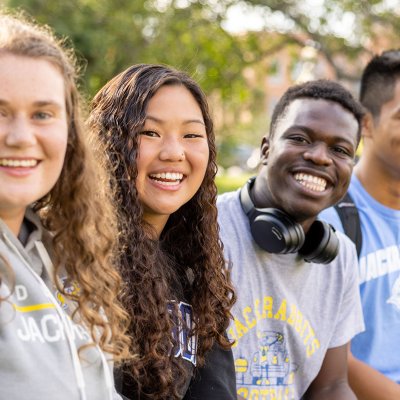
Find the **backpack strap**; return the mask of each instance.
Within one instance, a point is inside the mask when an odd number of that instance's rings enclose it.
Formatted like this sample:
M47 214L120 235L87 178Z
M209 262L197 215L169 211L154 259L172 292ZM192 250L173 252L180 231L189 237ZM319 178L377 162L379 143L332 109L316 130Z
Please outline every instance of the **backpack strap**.
M362 239L361 226L359 214L357 208L348 192L347 192L343 199L338 203L334 206L339 216L343 226L344 231L349 238L355 243L358 257L360 256L361 249L362 243Z

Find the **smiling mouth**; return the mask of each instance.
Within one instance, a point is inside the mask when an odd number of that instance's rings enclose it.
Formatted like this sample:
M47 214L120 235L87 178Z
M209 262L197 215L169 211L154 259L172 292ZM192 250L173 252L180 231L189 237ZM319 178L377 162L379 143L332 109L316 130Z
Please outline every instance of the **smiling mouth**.
M32 159L19 160L13 159L0 159L0 166L4 167L13 168L30 168L34 167L38 164L38 160Z
M183 178L183 174L182 173L174 172L169 172L165 173L150 174L149 178L163 185L172 186L176 185L182 182Z
M314 176L309 174L301 173L295 173L294 176L295 180L308 189L318 192L323 192L326 188L327 184L326 180L320 177Z

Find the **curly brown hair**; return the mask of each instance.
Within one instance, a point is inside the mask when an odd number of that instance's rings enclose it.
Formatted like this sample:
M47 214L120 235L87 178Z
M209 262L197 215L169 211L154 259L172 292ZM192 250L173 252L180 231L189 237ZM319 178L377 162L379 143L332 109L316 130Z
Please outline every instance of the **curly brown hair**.
M179 390L187 376L178 359L172 356L170 350L174 345L171 333L174 327L174 316L168 310L168 303L183 295L192 306L196 324L193 333L198 335L197 361L199 366L203 364L205 355L217 341L224 349L231 345L225 335L231 315L230 310L236 300L224 260L222 244L219 238L216 203L217 190L214 179L216 174L216 151L213 124L205 95L196 83L185 73L163 65L134 65L112 79L97 94L93 100L89 123L94 133L98 135L107 148L107 152L114 171L121 230L120 243L122 249L120 262L122 274L128 287L124 301L132 319L130 331L133 341L131 351L138 356L129 368L139 392L153 399L179 398ZM139 134L145 123L147 105L158 89L165 85L183 85L189 90L200 107L205 123L209 149L209 161L203 182L193 198L170 216L159 240L152 239L151 228L143 219L143 207L139 199L136 186ZM183 293L177 293L177 287L183 287Z
M65 270L69 279L79 285L79 293L74 295L67 293L55 279L58 289L66 297L76 301L77 307L75 311L91 333L93 340L99 344L102 349L114 355L116 361L129 356L129 337L126 333L128 325L128 316L118 300L122 280L115 267L116 259L116 238L118 234L115 215L105 160L101 160L101 154L95 155L90 146L96 147L95 143L89 143L90 139L84 130L81 114L81 101L77 85L78 76L76 59L71 48L66 47L65 42L57 39L50 28L36 24L20 14L13 15L4 11L0 15L0 53L46 60L58 68L64 78L68 127L68 141L64 163L60 177L50 192L34 204L34 209L41 217L43 225L51 233L56 276L61 267Z

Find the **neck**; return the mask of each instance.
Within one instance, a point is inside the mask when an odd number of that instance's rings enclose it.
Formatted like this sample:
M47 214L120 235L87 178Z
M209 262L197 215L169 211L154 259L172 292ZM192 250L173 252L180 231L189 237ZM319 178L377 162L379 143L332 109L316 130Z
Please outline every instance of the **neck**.
M25 212L25 210L11 211L4 212L6 211L0 209L0 217L15 236L19 236L18 235L20 231Z
M143 216L143 220L149 224L152 228L152 232L154 232L154 236L153 238L154 240L159 239L164 228L168 220L169 216L167 215L157 215L148 213L144 213Z
M377 201L383 205L390 208L400 210L400 176L389 168L385 168L382 164L382 161L373 160L373 156L368 156L368 154L363 155L355 167L354 172L366 191Z

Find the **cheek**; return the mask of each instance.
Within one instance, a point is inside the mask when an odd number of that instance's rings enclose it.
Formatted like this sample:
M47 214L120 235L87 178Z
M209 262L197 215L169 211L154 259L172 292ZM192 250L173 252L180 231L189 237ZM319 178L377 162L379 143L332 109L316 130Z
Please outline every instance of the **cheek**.
M342 186L344 186L346 187L346 189L350 182L352 173L353 171L354 163L347 163L349 164L345 164L340 167L340 172L342 184Z
M208 147L205 149L200 150L196 152L195 152L192 159L193 161L193 167L204 177L205 174L209 163L209 154Z
M44 139L46 148L47 148L47 152L51 157L54 162L63 164L65 157L67 149L68 141L68 134L66 131L65 134L61 134L52 136L49 136Z

